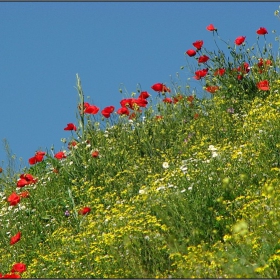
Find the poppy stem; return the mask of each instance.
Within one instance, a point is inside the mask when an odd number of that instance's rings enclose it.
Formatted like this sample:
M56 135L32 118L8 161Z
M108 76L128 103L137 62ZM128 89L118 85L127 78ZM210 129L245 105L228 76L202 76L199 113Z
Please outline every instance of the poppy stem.
M79 126L82 132L82 140L84 137L84 96L82 88L80 79L78 75L79 74L76 74L77 82L77 87L79 98L79 103L78 107L79 111Z

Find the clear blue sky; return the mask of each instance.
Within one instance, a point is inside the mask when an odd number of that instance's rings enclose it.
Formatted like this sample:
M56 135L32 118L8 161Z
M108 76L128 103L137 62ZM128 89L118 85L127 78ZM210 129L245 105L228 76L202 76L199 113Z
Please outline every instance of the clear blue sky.
M192 47L192 43L197 40L204 40L204 45L211 50L215 50L211 32L206 30L206 26L212 23L217 27L221 37L232 42L239 36L245 36L251 46L256 40L256 31L260 26L268 29L267 41L276 44L272 30L280 31L280 22L274 15L274 11L279 8L279 3L273 2L57 2L0 2L0 9L0 114L1 120L0 141L0 164L8 162L2 142L4 138L8 140L11 149L18 159L22 157L24 164L28 165L28 159L33 156L36 150L45 150L54 145L55 151L59 151L63 145L59 139L69 137L71 133L63 130L67 123L76 122L77 93L74 87L76 83L76 73L80 75L85 96L91 96L90 101L101 108L112 105L119 109L119 102L123 97L118 90L122 82L130 93L136 91L136 86L139 82L143 91L156 95L150 87L155 83L160 82L170 85L170 76L175 77L178 71L186 81L186 73L179 68L186 63L185 51Z

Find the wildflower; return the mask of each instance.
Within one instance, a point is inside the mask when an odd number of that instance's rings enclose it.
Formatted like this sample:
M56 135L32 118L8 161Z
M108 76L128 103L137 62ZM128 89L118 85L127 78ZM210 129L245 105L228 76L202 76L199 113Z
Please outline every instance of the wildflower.
M11 272L14 273L12 272L17 272L21 273L25 271L26 271L26 265L22 263L17 263L13 265Z
M217 31L217 29L213 26L215 25L211 24L209 25L205 28L209 31Z
M113 106L109 106L105 108L101 111L101 113L105 118L109 118L111 113L115 110L115 107Z
M172 91L168 88L162 83L159 83L155 84L152 86L151 87L154 91L161 92L168 92Z
M69 218L70 214L69 210L66 210L64 214L67 218L68 216Z
M218 76L223 76L225 73L225 69L221 68L217 69L214 73L215 76L220 75Z
M192 49L188 49L190 50L186 51L186 55L187 54L191 57L196 55L196 51Z
M30 195L28 191L24 191L20 193L20 197L23 198L28 198Z
M76 126L72 123L68 123L67 125L68 126L63 129L66 130L72 130L70 131L75 130L76 131L77 130Z
M34 177L30 174L22 174L21 173L20 178L17 183L17 187L21 187L20 188L25 186L26 185L32 184L37 182L37 180L33 178Z
M168 103L172 103L173 102L171 98L165 98L164 97L163 102Z
M77 145L77 142L76 141L72 141L68 143L68 149L70 149L76 146ZM77 148L78 147L76 147L76 148Z
M262 27L260 27L256 32L257 34L262 35L268 34L268 32L266 28Z
M194 119L198 119L199 118L199 114L197 113L194 114Z
M261 90L265 90L263 91L269 90L269 82L266 80L264 80L257 83L257 85L258 89Z
M150 95L148 92L144 91L145 92L141 92L138 98L146 99L151 96Z
M91 208L89 207L85 207L81 209L81 211L80 209L78 213L81 215L85 215L91 211Z
M235 43L236 45L240 45L245 41L246 37L242 36L240 36L235 39Z
M60 160L64 158L66 158L66 156L64 152L62 151L59 152L54 155L54 157Z
M122 115L127 115L128 116L129 115L129 111L128 108L124 107L121 108L117 110L117 114Z
M229 108L228 107L227 112L233 114L234 112L234 108Z
M191 103L193 102L194 98L195 97L191 95L187 97L187 101Z
M199 40L195 42L194 41L193 46L198 50L200 50L201 49L203 45L203 41L201 40Z
M99 153L98 151L95 151L91 153L92 157L96 157L94 158L98 157Z
M0 173L4 172L3 171L3 170L0 166Z
M207 67L206 69L199 70L195 72L195 74L194 79L198 80L207 75L208 71Z
M99 109L98 107L94 105L90 105L90 104L86 102L85 104L84 102L84 109L85 107L84 113L93 114L97 114L99 110Z
M10 279L8 278L12 279L21 278L19 274L11 273L12 274L8 274L2 275L3 276L0 278L6 279Z
M212 93L212 94L216 92L219 88L218 86L209 86L204 89L210 93Z
M10 203L10 206L14 206L18 204L20 201L20 196L18 195L14 192L8 197L7 201Z
M19 241L21 237L21 232L18 232L15 236L11 237L10 241L10 245L13 245Z
M44 156L46 153L42 151L37 151L35 154L35 156L29 159L29 164L30 164L32 165L38 163L36 162L40 162L42 161Z
M164 170L165 169L169 168L169 166L168 162L163 162L162 167L163 165Z
M209 57L205 55L201 56L198 58L198 63L204 63L208 61L209 59Z

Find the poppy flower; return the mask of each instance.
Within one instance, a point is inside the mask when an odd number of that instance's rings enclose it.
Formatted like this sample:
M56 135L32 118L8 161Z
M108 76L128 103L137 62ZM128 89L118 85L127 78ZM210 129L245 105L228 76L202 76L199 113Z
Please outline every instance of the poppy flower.
M37 151L35 154L35 156L29 159L29 164L32 165L38 163L36 162L40 162L42 161L44 156L46 153L42 151Z
M199 114L197 113L194 114L194 119L198 119L199 118Z
M194 98L195 97L191 95L187 97L187 102L188 100L191 104L193 102Z
M219 75L217 76L223 76L225 73L225 69L221 68L217 69L214 73L215 76Z
M170 92L170 89L166 87L163 83L159 83L155 84L152 86L151 87L154 91L159 92Z
M238 71L245 74L249 72L250 70L250 65L246 62L244 62L244 64L238 67L237 70Z
M192 49L188 49L190 50L186 51L186 55L187 54L191 57L196 55L196 51Z
M17 182L17 187L21 187L20 188L25 186L26 185L32 184L37 182L37 180L33 178L34 177L30 174L22 174L21 173L20 178Z
M80 209L78 213L81 215L85 215L91 211L91 208L89 207L85 207L81 209L81 211Z
M209 57L205 55L201 56L198 58L198 63L204 63L208 61L209 59Z
M22 263L17 263L13 265L11 272L14 273L12 272L17 272L21 273L25 271L26 271L26 265Z
M195 42L194 41L193 46L198 50L200 50L201 49L203 45L203 41L201 40L199 40Z
M93 114L93 115L98 113L99 109L98 107L94 105L90 105L90 104L86 102L85 104L84 102L84 109L85 107L84 113Z
M257 83L257 85L258 89L261 90L265 91L269 90L269 82L266 80L264 80Z
M76 146L77 144L77 142L73 140L74 141L69 142L68 145L68 149L70 149Z
M168 103L172 103L173 102L171 98L165 98L164 97L163 102Z
M24 191L20 193L20 197L23 198L28 198L30 195L28 191Z
M96 157L94 158L98 157L99 153L98 151L95 151L91 153L92 157Z
M21 278L19 274L12 273L10 274L6 274L1 277L3 279L17 279Z
M208 69L201 69L203 70L199 70L195 72L195 74L194 79L198 80L205 76L206 76L207 72L208 74Z
M205 28L209 31L217 31L217 29L213 26L215 25L211 24L209 25Z
M128 116L129 115L129 111L128 108L124 107L121 108L117 110L117 114L122 115L127 115Z
M14 192L8 197L7 201L10 203L10 206L14 206L18 204L20 201L20 196L18 195Z
M173 98L173 103L175 104L184 98L182 97L184 96L179 95Z
M257 34L262 35L268 34L268 32L266 28L262 27L260 27L256 32Z
M204 89L210 93L212 93L212 94L216 92L219 88L218 86L209 86Z
M146 99L151 96L150 95L147 91L146 91L142 92L141 92L138 98Z
M21 232L18 232L15 236L11 237L10 241L10 245L13 245L19 241L21 237Z
M242 36L240 36L235 39L235 43L236 45L240 45L245 41L246 37Z
M60 160L64 158L66 158L66 156L64 152L61 151L57 153L53 156L56 158Z
M76 126L72 123L68 123L67 125L68 126L63 129L69 131L67 130L72 130L70 131L74 130L76 131L77 130Z
M115 109L115 107L113 106L109 106L105 108L101 111L101 113L105 118L109 118L111 114Z

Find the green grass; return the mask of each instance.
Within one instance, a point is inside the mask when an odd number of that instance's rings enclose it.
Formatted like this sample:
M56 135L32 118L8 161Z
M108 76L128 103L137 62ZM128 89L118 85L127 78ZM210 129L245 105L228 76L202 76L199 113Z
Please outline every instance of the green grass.
M279 56L272 53L272 46L266 42L266 36L259 35L255 47L248 48L247 44L228 46L231 52L228 59L220 49L216 54L203 47L196 57L206 53L210 58L205 65L198 65L194 58L188 58L189 63L195 62L194 70L208 68L208 75L201 79L201 93L210 86L218 89L207 98L198 98L187 85L172 84L171 92L161 92L155 100L149 97L147 106L129 108L130 114L136 113L134 118L114 112L106 120L100 112L93 115L84 113L81 81L77 75L77 88L79 99L77 118L77 131L73 131L61 150L65 150L66 158L56 159L51 149L41 161L18 172L11 167L1 173L0 181L4 188L0 200L0 273L9 274L14 263L25 263L26 269L20 277L29 278L217 278L254 278L261 277L278 278L280 274L280 223L278 214L280 205L280 93ZM19 203L11 207L6 199L14 192L20 194L25 191L29 191L29 197L22 197ZM31 174L37 181L18 189L17 182L21 174ZM14 244L10 245L10 238L21 231L21 239ZM247 72L243 69L233 70L248 61L251 68ZM262 81L268 81L269 90L259 89L258 84ZM216 69L225 69L225 75L214 75ZM86 206L91 210L83 216L80 211ZM265 62L265 66L258 65L260 57ZM213 31L214 40L219 39L218 33ZM162 102L166 98L172 98L172 103ZM78 145L66 148L74 140ZM243 79L236 78L241 72ZM138 92L131 95L136 99ZM263 50L258 46L263 43Z

